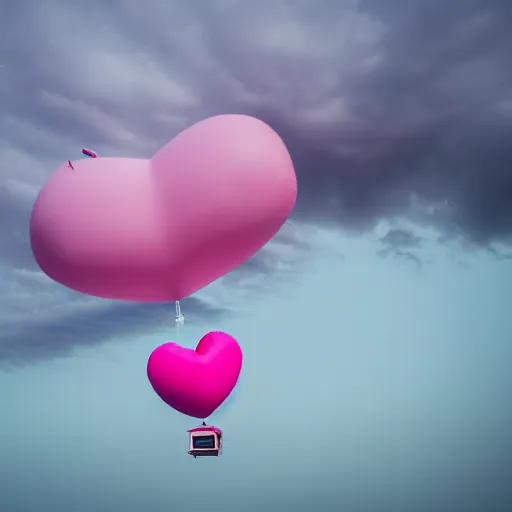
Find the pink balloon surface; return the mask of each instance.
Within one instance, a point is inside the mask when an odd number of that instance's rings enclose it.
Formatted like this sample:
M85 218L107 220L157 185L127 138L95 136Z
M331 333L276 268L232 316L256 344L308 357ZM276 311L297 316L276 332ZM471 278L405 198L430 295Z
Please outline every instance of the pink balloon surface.
M32 250L38 264L49 277L72 289L98 297L145 302L160 302L176 300L186 297L235 268L254 254L274 236L287 219L296 202L297 184L293 164L284 143L274 130L258 119L242 115L220 115L201 121L180 133L150 159L100 157L72 162L73 169L64 164L54 171L41 190L34 205L30 226Z
M242 365L242 351L237 341L226 332L208 332L199 342L195 350L185 348L173 342L165 343L154 350L150 356L147 365L147 375L154 390L167 405L184 414L198 418L206 418L218 408L229 395L235 386L239 377Z

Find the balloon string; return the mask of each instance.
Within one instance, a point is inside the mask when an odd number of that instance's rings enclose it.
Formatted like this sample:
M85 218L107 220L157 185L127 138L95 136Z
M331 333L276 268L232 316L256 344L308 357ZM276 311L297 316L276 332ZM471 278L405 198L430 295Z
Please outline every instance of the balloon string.
M180 301L175 301L175 308L176 312L175 321L177 327L178 333L179 335L180 330L184 323L184 317L182 313L181 312Z

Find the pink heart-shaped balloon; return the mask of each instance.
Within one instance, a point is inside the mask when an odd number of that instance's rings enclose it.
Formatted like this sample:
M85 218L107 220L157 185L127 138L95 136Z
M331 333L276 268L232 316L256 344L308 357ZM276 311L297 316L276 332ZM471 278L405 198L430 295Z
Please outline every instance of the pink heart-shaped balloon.
M165 146L151 160L101 157L73 162L73 169L64 164L52 174L40 192L33 208L30 229L33 254L41 269L54 280L74 290L104 298L151 302L177 300L189 295L230 271L254 254L274 236L288 217L295 203L297 191L296 177L290 155L277 133L260 120L244 115L224 115L206 119L185 130Z
M206 418L222 404L236 385L242 366L242 351L236 340L225 332L208 332L199 342L195 350L188 349L171 342L163 344L154 350L150 356L147 365L147 374L152 387L164 402L181 413L198 418Z

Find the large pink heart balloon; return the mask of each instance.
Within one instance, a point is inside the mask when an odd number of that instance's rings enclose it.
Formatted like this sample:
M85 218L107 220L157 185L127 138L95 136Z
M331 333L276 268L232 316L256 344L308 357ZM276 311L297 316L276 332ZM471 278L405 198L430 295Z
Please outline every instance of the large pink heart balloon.
M149 380L155 391L165 403L183 414L199 418L206 418L222 404L236 385L242 367L242 351L236 340L225 332L208 332L199 342L195 350L184 348L172 342L164 344L154 350L149 358L147 366L147 373Z
M64 164L52 174L40 192L34 206L30 227L32 250L41 269L54 280L72 289L104 298L151 302L177 300L189 295L230 271L250 257L275 235L289 215L295 203L297 191L296 177L290 155L277 133L260 120L244 115L222 115L203 120L182 132L165 146L151 160L101 157L73 162L74 170Z

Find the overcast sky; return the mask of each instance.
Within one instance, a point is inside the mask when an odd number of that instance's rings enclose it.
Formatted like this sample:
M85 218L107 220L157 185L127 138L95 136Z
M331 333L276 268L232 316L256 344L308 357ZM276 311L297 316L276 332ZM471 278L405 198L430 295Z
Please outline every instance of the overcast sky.
M21 0L0 7L0 508L2 512L218 511L489 512L512 510L512 413L511 392L512 211L512 4L503 0L385 0L153 0L146 3L133 0L45 2ZM174 331L174 304L136 304L100 300L65 289L40 272L29 249L28 222L35 197L52 170L87 146L102 155L148 157L182 129L207 116L225 113L251 114L269 123L283 137L295 164L300 192L293 216L273 241L239 269L182 302L187 322L180 334ZM192 348L207 330L225 330L238 339L246 356L239 386L211 420L225 430L225 451L219 460L195 460L188 457L186 431L197 422L168 409L152 391L145 374L147 357L157 345L172 339Z

